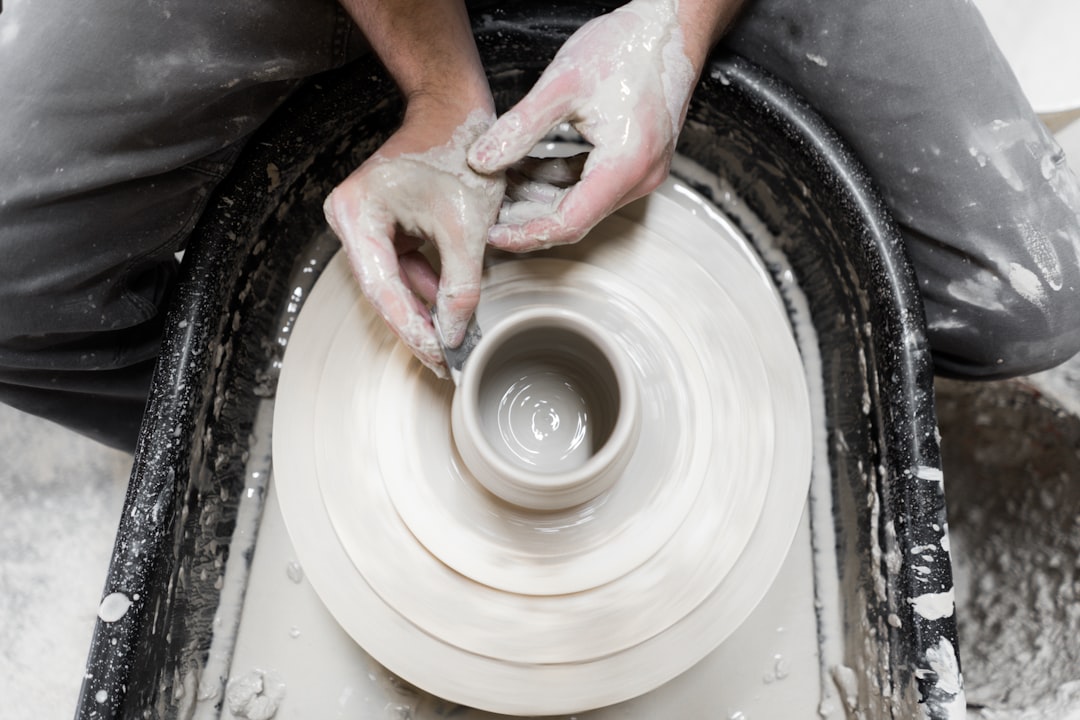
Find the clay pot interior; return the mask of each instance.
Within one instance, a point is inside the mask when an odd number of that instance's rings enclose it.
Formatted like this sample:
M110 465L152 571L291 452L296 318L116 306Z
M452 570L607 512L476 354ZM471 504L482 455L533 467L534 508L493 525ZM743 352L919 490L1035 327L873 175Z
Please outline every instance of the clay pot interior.
M515 505L542 510L571 507L598 495L616 480L632 449L637 430L637 392L625 359L605 331L580 314L565 310L534 308L511 315L486 334L463 368L462 379L453 399L452 425L456 447L471 472L490 492Z

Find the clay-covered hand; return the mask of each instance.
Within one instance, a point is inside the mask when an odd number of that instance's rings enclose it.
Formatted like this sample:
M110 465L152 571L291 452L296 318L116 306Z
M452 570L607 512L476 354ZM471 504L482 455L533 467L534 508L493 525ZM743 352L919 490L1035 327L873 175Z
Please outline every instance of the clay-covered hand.
M446 377L445 361L428 306L434 304L445 342L452 347L459 344L479 299L483 255L489 227L495 222L504 193L505 181L501 174L478 175L466 163L466 149L494 120L490 112L478 109L459 125L450 128L444 119L406 115L405 124L374 154L332 192L323 206L329 223L341 240L363 292L389 325L423 363L442 377ZM428 241L438 250L440 270L437 274L420 249Z
M566 188L563 183L530 182L523 191L509 197L498 222L488 235L491 245L513 251L525 251L578 241L599 221L621 206L651 192L665 179L698 70L687 55L675 0L636 0L583 26L562 47L529 94L502 117L469 149L469 164L480 173L498 173L519 161L556 126L567 121L592 147L578 182Z

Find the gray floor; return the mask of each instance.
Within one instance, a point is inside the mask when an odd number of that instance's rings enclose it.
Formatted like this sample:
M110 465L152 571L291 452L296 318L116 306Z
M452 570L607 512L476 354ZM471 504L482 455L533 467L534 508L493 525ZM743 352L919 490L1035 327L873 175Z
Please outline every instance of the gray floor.
M131 457L109 449L53 425L0 405L0 601L0 720L69 720L73 715L130 469Z

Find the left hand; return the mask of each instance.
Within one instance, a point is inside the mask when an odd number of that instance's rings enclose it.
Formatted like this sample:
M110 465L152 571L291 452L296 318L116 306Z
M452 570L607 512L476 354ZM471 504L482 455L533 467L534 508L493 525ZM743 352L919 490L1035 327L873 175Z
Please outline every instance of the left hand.
M425 112L412 105L401 128L371 157L330 194L324 206L328 222L342 241L362 291L392 329L425 365L442 377L447 377L442 349L426 303L435 305L446 345L458 346L479 299L482 261L489 226L495 221L505 188L503 175L479 176L465 162L466 147L492 122L490 112L474 111L458 126L448 121L448 110ZM438 248L441 270L438 275L418 249L428 240Z
M522 158L559 123L568 122L593 146L578 182L569 187L531 183L526 192L510 198L497 223L489 232L489 244L510 251L525 251L578 241L607 214L655 189L666 177L698 70L687 56L673 0L634 0L628 4L583 26L565 43L532 90L473 144L468 153L469 164L478 172L489 175L506 169Z

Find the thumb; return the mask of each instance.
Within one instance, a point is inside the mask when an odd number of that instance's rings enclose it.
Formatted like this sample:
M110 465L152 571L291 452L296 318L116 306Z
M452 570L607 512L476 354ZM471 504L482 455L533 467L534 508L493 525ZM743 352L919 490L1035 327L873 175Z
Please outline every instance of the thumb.
M483 255L489 222L481 226L461 228L442 228L436 231L436 245L439 249L441 265L435 312L439 320L439 329L444 343L450 347L457 347L464 336L469 321L479 303L483 265Z

